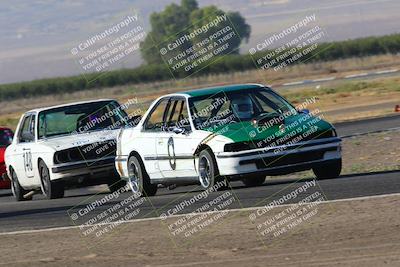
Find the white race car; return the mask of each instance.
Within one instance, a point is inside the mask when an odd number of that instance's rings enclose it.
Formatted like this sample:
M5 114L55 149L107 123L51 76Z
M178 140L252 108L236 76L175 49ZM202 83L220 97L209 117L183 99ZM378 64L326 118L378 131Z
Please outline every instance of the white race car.
M283 98L271 89L261 85L247 84L210 88L172 94L161 97L154 102L136 127L122 129L118 137L117 145L116 168L122 178L127 181L134 192L150 196L156 194L158 185L199 184L206 189L222 183L220 181L239 179L249 186L262 184L265 180L266 175L278 175L312 169L318 178L329 178L339 176L341 169L341 141L332 125L305 110L298 111Z
M115 170L114 164L116 145L116 137L120 128L130 121L126 113L115 100L95 100L32 110L21 116L12 144L7 147L5 154L5 162L8 176L12 179L12 190L15 197L18 201L31 199L33 194L40 191L49 199L63 197L65 185L76 184L90 185L105 183L109 185L110 190L116 190L123 184Z

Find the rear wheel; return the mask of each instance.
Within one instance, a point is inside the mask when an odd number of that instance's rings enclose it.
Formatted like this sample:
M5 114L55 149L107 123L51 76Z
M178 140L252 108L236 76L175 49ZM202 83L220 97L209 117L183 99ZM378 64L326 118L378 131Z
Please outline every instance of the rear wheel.
M138 194L146 196L154 196L156 193L158 188L156 184L151 184L150 179L147 173L144 168L144 166L141 161L137 156L133 155L128 160L128 173L129 175L128 184L134 194Z
M341 172L342 166L342 159L338 159L338 160L333 161L323 165L313 168L313 171L317 178L320 179L326 179L335 178L339 177Z
M257 175L259 176L253 176L247 177L242 179L243 184L246 186L251 187L258 186L262 185L265 181L266 177L262 175Z
M47 199L51 199L62 198L64 195L64 185L63 181L51 181L50 179L50 175L49 170L45 163L41 160L39 163L39 170L41 181L41 188L42 192L45 196Z
M12 188L12 192L14 196L17 201L21 201L32 200L32 196L27 198L24 198L24 195L30 192L24 189L23 189L18 180L18 178L15 172L13 171L11 171L12 180L11 184Z
M214 155L210 149L205 149L200 152L199 157L199 164L198 168L199 172L199 181L201 185L204 189L208 189L217 186L216 190L221 190L226 189L228 185L226 179L220 176L216 161Z

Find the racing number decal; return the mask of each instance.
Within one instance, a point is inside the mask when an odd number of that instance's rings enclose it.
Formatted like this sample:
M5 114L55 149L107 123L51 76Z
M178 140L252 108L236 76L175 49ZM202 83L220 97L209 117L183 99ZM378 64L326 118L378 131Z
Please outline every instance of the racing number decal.
M32 158L32 154L30 149L24 149L23 153L24 165L25 173L29 176L28 174L32 173L33 169Z
M174 146L174 142L173 137L170 137L168 140L167 148L168 152L168 157L169 163L173 171L174 170L176 169L176 159Z

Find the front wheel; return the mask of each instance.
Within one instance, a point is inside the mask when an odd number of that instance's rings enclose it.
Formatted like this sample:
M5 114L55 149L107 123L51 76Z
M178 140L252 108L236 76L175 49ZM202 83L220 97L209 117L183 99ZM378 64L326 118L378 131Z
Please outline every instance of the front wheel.
M216 161L214 155L210 149L203 149L199 154L199 161L198 165L199 175L199 181L202 187L206 190L213 187L216 187L216 190L222 190L228 188L227 182L225 178L220 176Z
M134 155L129 158L128 163L128 168L129 178L127 182L133 193L146 196L154 196L156 193L158 188L156 184L151 184L150 179L144 168L144 166L139 158Z
M12 192L14 196L17 201L21 201L32 200L32 197L24 198L24 195L28 193L28 191L24 189L23 189L18 180L18 178L15 172L13 171L11 171L12 181L12 185L11 183L12 188Z
M39 170L41 181L41 188L42 192L45 196L47 199L51 199L62 198L64 195L64 185L63 181L51 181L50 179L50 175L49 170L45 163L41 160L39 163Z
M342 166L342 159L338 159L333 161L314 168L313 169L314 174L315 174L318 179L328 179L335 178L339 177L341 172Z

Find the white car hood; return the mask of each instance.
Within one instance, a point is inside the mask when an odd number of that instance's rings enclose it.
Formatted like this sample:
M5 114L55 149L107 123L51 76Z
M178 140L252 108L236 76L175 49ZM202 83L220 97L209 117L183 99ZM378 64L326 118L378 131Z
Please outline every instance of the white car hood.
M39 142L47 146L51 147L55 150L58 151L74 147L86 145L95 143L102 142L109 140L115 140L120 130L119 128L115 130L106 130L93 132L61 136L44 139Z

